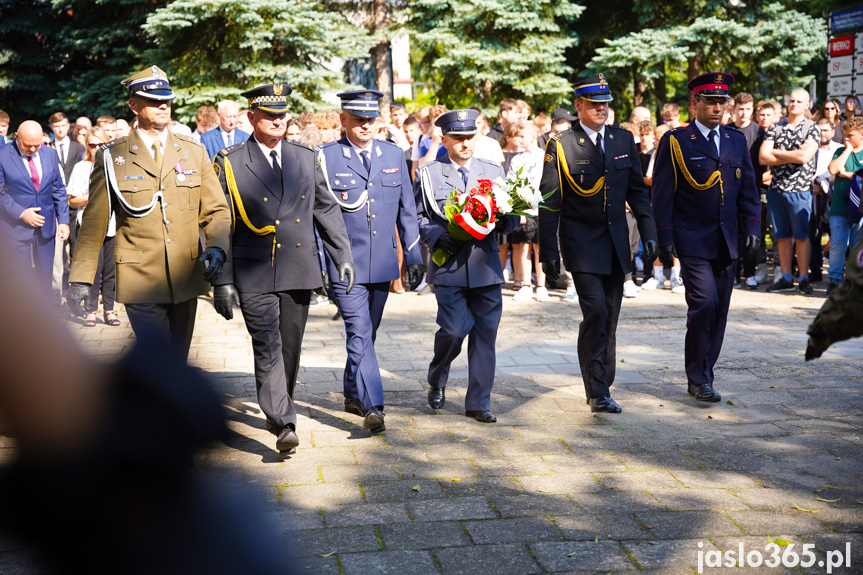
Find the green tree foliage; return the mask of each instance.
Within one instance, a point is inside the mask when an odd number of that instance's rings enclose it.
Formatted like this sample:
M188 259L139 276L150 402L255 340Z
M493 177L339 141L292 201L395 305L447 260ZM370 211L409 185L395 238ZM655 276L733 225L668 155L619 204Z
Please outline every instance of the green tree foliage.
M729 2L701 1L684 6L678 2L644 2L658 7L656 12L651 12L642 6L639 15L642 25L639 30L606 41L605 46L597 49L590 65L596 70L604 71L618 87L617 92L627 104L641 104L640 98L649 81L654 80L652 93L646 94L650 102L660 105L669 98L685 97L685 86L675 85L673 94L668 94L665 78L668 73L685 71L689 78L706 71L725 71L733 74L736 79L734 90L770 96L804 85L811 79L806 67L814 61L822 61L826 56L826 21L820 17L815 17L778 2L753 2L751 8L739 2L736 7Z
M289 98L295 110L320 109L322 93L343 86L341 71L326 67L333 58L367 57L371 41L366 31L351 25L340 12L329 10L325 4L308 0L213 0L206 2L187 0L174 0L151 14L143 29L158 40L158 45L147 54L151 60L158 61L170 76L178 96L175 115L181 119L191 119L198 105L228 98L236 99L239 93L256 85L273 82L283 82L295 89Z
M166 0L56 0L44 1L12 0L0 4L0 96L12 114L14 125L26 118L39 119L47 128L47 118L53 111L62 110L71 116L86 115L93 117L104 114L129 116L125 95L118 83L138 67L143 67L139 57L151 44L149 37L140 30L149 12L164 4Z
M409 25L421 54L420 77L434 80L436 95L450 108L477 105L491 111L502 98L522 98L537 107L551 108L571 100L569 76L573 70L565 61L565 50L577 43L577 38L564 32L569 22L579 17L584 8L566 0L484 0L469 2L454 0L416 0L409 9Z

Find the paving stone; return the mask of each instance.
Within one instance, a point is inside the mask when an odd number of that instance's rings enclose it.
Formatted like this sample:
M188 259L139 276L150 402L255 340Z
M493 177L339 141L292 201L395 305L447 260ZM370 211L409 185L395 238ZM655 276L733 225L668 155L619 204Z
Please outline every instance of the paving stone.
M292 534L291 543L292 555L303 556L325 555L331 553L346 553L358 551L375 551L380 549L373 525L358 527L333 527L326 529L317 529L300 531Z
M817 501L816 496L811 490L793 487L769 488L756 487L749 489L732 489L731 491L741 499L750 508L758 510L794 509L794 503L808 509L815 507L822 508L822 503Z
M542 495L529 495L525 494L516 496L491 496L492 503L502 517L512 517L546 515L564 515L576 513L580 510L571 499L564 496L552 494Z
M621 543L642 569L662 569L674 567L688 567L693 569L697 568L699 551L705 552L718 549L709 540L699 539L673 539L669 540L645 541L624 541ZM703 547L698 547L700 542Z
M537 560L547 571L558 572L563 571L586 570L606 572L607 571L636 571L635 566L619 543L614 541L582 542L573 541L564 543L556 542L542 542L528 544Z
M324 518L327 526L370 525L381 525L391 523L402 523L412 521L407 512L407 504L400 502L396 503L354 504L335 506L324 509Z
M535 541L562 540L561 535L551 521L545 517L530 517L515 519L493 519L465 522L464 526L475 544L506 543L524 541Z
M657 539L665 539L700 538L718 536L744 535L740 529L720 513L707 511L671 511L669 512L639 512L635 515L643 525L649 529Z
M813 514L795 510L786 511L778 510L776 511L729 511L724 514L743 530L751 535L782 535L815 534L830 532L829 528L815 518Z
M608 513L621 514L628 514L643 511L663 511L667 509L647 491L605 491L600 493L588 493L572 494L571 499L588 514L604 514Z
M493 573L497 575L525 575L543 572L542 568L537 564L524 545L520 544L504 544L502 545L477 545L469 547L456 547L437 550L436 554L445 575L475 575L479 573Z
M683 488L681 489L649 489L650 493L663 505L669 509L678 511L699 510L715 510L748 509L745 503L733 494L725 490L694 488Z
M411 515L416 522L433 521L444 521L491 518L498 518L497 514L484 497L457 497L446 499L425 501L408 503L408 507Z
M597 473L595 476L602 485L608 489L616 489L625 491L634 490L643 490L651 488L678 488L683 486L669 471L633 471L631 472Z
M685 486L691 488L717 488L721 489L738 488L757 488L758 484L750 477L742 473L726 472L721 472L706 470L674 470L669 472Z
M330 483L346 482L355 483L359 481L388 480L386 479L395 480L401 479L394 465L381 464L379 465L329 465L320 467L320 472L325 482Z
M654 536L639 523L632 515L584 515L550 516L565 539L576 540L586 540L593 541L597 539L611 539L615 540L632 539L650 539Z
M440 571L429 551L383 551L374 553L358 553L342 554L340 558L343 569L344 575L367 575L371 573L386 575L401 575L408 573L421 575L430 574L439 575Z
M292 558L290 562L292 572L319 575L340 575L338 560L336 556L321 557L317 556L309 557Z
M605 474L592 474L579 473L575 474L558 474L526 476L520 476L515 479L523 486L526 491L533 493L554 493L563 494L605 491L605 487L596 479L601 477Z
M442 498L446 495L437 481L431 480L410 480L406 479L399 481L362 481L362 489L365 501L369 503L374 503L396 501L407 501Z
M545 455L543 458L553 470L559 473L585 473L596 472L625 471L626 467L617 459L611 454L605 454L599 453L589 454L573 453L575 454L557 455Z
M385 550L410 549L435 549L443 547L464 546L473 544L461 521L434 521L421 523L383 525L378 528Z

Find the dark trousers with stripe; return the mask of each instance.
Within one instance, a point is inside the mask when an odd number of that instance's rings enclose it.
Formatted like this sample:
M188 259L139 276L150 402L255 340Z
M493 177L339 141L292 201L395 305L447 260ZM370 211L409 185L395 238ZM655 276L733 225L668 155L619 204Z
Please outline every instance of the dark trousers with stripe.
M430 387L438 388L446 386L451 363L460 354L463 341L468 336L468 388L465 400L465 409L477 411L491 410L490 397L493 385L496 365L496 337L502 313L501 285L496 284L477 288L442 286L436 284L434 293L438 304L437 322L440 328L435 334L434 355L427 374Z
M346 335L347 361L343 378L344 396L348 398L359 399L365 412L375 406L382 407L384 403L382 379L374 347L377 331L380 324L389 292L390 282L367 284L356 284L348 296L345 292L347 284L332 281L331 286L334 297L345 323Z
M296 410L293 399L300 364L301 346L308 315L311 290L290 290L273 293L240 292L240 305L248 332L252 340L256 386L259 406L278 430L289 424L296 426Z
M616 332L622 298L624 275L618 260L614 256L611 274L598 274L578 272L571 272L578 295L583 318L579 326L578 345L578 356L587 399L610 395L610 388L614 381L616 365Z
M725 248L725 255L715 259L706 259L688 256L681 256L681 274L685 286L688 309L687 318L687 329L685 341L685 367L688 383L700 385L714 382L714 367L717 361L722 347L733 286L736 261L729 257Z

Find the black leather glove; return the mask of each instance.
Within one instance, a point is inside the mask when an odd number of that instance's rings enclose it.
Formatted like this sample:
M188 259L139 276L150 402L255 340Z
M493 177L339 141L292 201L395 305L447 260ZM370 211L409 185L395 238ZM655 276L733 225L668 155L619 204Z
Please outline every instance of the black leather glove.
M408 285L409 292L415 290L418 285L422 282L423 272L423 266L419 264L408 265L407 271Z
M206 248L203 254L199 257L198 261L203 262L209 259L209 264L203 273L204 279L208 282L212 282L216 280L222 275L224 264L226 260L226 253L220 248L216 247Z
M644 256L643 261L648 264L656 259L658 251L658 245L656 241L652 240L648 240L644 242Z
M503 233L507 226L507 216L501 216L496 222L494 228L496 232Z
M338 263L336 267L339 274L339 283L348 283L345 291L346 295L349 295L353 288L355 283L355 270L354 265L350 262L341 262L343 263Z
M550 260L542 263L543 272L549 280L553 281L557 281L560 276L560 260Z
M746 236L744 246L747 251L747 255L750 261L754 261L758 254L758 252L761 246L761 238L759 235L751 234Z
M69 286L66 298L68 306L74 315L80 315L80 309L84 301L89 295L91 284L77 282L69 283Z
M673 267L673 258L678 256L674 245L667 245L665 246L660 246L658 252L658 256L660 263L664 266Z
M435 245L435 249L442 249L452 254L456 254L465 243L456 239L448 232L444 232L438 239Z
M233 284L226 284L220 285L214 287L214 307L217 312L227 320L233 319L233 306L240 307L239 293Z
M325 268L322 272L323 288L327 292L330 288L330 279L328 271Z

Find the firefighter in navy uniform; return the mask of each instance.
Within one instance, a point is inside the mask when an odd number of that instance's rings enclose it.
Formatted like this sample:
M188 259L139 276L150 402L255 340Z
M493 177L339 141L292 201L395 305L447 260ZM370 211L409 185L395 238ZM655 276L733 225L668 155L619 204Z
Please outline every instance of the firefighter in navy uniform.
M688 309L684 357L689 392L697 401L718 402L722 397L713 387L715 365L722 346L733 283L740 233L745 235L744 245L754 258L760 245L761 206L752 163L745 137L740 131L719 125L728 99L728 89L735 79L728 73L708 73L695 78L687 85L693 93L695 120L687 126L671 130L661 139L656 154L653 178L652 199L660 246L659 257L667 266L675 255L680 259ZM742 223L743 230L738 230L738 221Z
M547 143L540 189L544 196L554 191L543 203L548 209L539 210L540 256L544 270L553 282L560 275L562 250L564 268L572 273L583 316L578 335L578 355L588 403L592 412L620 413L621 407L611 398L610 389L615 377L616 351L616 331L623 291L624 275L630 271L632 263L626 214L627 203L635 217L645 248L644 262L653 261L656 251L656 230L633 136L630 132L617 126L605 125L612 96L604 76L599 74L573 85L579 120L571 129L552 136Z
M318 231L324 246L336 264L337 272L350 291L354 276L349 240L337 205L327 190L325 178L314 151L304 145L282 139L291 88L284 84L267 84L242 93L248 100L250 121L254 128L253 136L246 141L221 151L214 163L221 185L231 204L234 222L232 239L223 275L214 284L215 309L228 320L233 317L232 305L240 306L252 342L258 401L266 416L267 428L277 436L276 448L283 455L290 454L299 443L296 428L297 418L293 398L300 362L301 345L308 312L311 290L322 286L323 280L316 250L314 230Z

